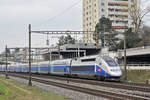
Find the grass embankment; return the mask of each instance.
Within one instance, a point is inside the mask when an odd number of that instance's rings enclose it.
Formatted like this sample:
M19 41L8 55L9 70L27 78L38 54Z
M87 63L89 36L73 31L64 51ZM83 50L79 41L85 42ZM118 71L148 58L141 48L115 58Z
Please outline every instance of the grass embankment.
M149 80L149 85L150 83L150 70L131 70L127 72L127 77L128 81L135 82L146 82L146 80Z
M0 100L70 100L62 96L55 94L44 91L35 87L29 87L23 84L20 84L13 81L9 79L7 79L7 80L1 77L0 78L0 92L2 92L2 94L0 96Z

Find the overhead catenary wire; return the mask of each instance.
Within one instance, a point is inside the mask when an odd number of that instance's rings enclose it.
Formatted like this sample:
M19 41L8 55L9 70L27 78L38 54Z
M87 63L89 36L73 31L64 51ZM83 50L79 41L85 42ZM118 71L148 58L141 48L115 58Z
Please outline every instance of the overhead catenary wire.
M58 17L62 16L63 15L69 11L81 2L83 0L79 0L73 4L59 13L53 16L46 20L42 22L36 26L36 25L34 26L38 27L48 22L52 21Z

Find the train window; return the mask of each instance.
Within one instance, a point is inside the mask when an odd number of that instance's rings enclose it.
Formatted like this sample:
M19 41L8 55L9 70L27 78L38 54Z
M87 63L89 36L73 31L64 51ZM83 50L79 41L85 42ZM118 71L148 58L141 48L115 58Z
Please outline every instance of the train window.
M94 71L94 66L72 66L71 70L74 71Z
M81 62L95 61L96 59L97 58L92 58L90 59L82 59Z
M47 67L49 65L47 64L41 64L41 67Z
M106 60L107 64L110 66L117 66L117 63L113 60Z

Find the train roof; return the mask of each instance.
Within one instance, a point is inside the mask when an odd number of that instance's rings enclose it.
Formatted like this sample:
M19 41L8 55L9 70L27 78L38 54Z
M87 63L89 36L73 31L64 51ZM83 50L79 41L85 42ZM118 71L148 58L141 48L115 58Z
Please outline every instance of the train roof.
M90 58L88 59L92 58L96 58L100 56L98 55L90 55L92 56L88 56L80 57L80 59L85 59Z
M114 59L108 56L103 56L101 57L105 60L112 60Z

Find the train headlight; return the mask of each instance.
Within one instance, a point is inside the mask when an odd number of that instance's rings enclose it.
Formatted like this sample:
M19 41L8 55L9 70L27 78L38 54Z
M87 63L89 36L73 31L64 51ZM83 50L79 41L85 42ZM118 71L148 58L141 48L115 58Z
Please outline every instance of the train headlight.
M112 69L109 71L116 72L121 71L118 69Z

